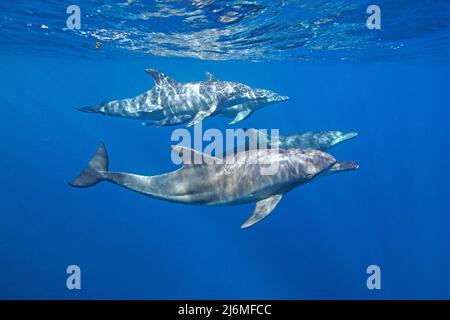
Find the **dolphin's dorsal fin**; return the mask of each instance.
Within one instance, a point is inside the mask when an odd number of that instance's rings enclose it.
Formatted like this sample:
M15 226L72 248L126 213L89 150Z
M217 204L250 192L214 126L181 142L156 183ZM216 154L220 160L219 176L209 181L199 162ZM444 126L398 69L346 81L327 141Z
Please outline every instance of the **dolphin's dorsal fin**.
M182 157L183 164L184 166L199 165L208 164L206 165L215 164L221 164L222 160L207 154L203 153L191 148L178 145L172 145L172 151L176 153Z
M163 73L158 71L154 69L145 69L145 72L153 77L157 85L160 85L165 83L174 85L175 84L178 82Z
M256 206L252 216L240 227L243 228L247 228L255 224L263 219L267 216L272 212L279 202L281 200L282 196L281 194L277 194L269 197L265 199L261 200L256 203Z
M207 71L206 70L205 74L207 81L217 81L217 78L211 73Z

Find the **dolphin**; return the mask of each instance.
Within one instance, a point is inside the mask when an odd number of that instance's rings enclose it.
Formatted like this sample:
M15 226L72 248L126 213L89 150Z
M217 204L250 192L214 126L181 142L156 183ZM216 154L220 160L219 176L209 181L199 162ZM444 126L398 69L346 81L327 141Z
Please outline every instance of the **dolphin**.
M123 187L150 197L175 202L187 204L218 205L232 205L256 202L256 206L252 215L240 228L248 228L268 216L281 200L284 194L302 184L310 182L320 176L357 169L359 165L351 161L340 162L327 153L318 150L308 149L279 149L275 152L270 149L257 149L239 152L235 154L227 155L225 159L221 159L178 145L172 147L173 151L179 154L183 154L183 166L177 170L156 176L148 176L126 173L108 171L108 156L104 144L100 144L95 154L83 171L73 180L69 184L74 187L84 188L92 186L102 181L108 181ZM277 169L271 175L263 174L261 166L276 165ZM200 156L202 161L198 164L189 160L194 156Z
M279 135L278 140L278 147L282 149L296 148L303 149L307 149L309 148L323 151L327 151L338 144L358 136L357 132L344 133L340 131L318 131L316 132L308 132L297 134L286 135L286 136ZM273 147L271 144L271 136L259 130L251 128L246 130L248 137L256 139L259 143L263 142L266 143L267 148ZM246 141L244 149L247 150L253 146Z
M261 89L254 89L242 83L218 80L210 73L206 72L207 81L181 83L154 69L145 69L146 73L153 77L155 85L152 89L132 98L102 103L97 106L82 107L77 109L84 112L99 113L105 115L144 120L143 125L167 126L178 125L188 122L187 127L194 125L208 117L216 115L233 118L230 125L243 120L262 107L271 104L288 100L287 96L281 96L272 91Z

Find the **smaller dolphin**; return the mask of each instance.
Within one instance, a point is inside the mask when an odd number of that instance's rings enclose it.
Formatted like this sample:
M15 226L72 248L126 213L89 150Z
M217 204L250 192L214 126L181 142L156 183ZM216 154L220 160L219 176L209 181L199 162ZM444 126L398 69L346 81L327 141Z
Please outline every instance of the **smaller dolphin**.
M95 106L76 108L81 111L91 113L99 113L104 115L144 120L144 125L167 126L178 125L188 122L188 127L196 124L208 117L219 115L233 118L230 125L243 120L262 107L274 103L285 101L289 98L271 91L262 89L254 89L242 83L217 80L211 73L206 73L207 81L181 83L154 69L146 69L145 72L155 79L155 87L133 98L112 101Z
M104 145L101 143L94 156L79 176L70 182L70 186L83 188L92 186L102 181L108 181L123 187L147 196L173 202L189 204L216 205L231 205L257 202L252 216L240 228L246 228L260 221L270 214L285 194L299 185L313 181L317 177L357 169L358 165L351 161L340 162L327 153L311 149L281 149L275 153L268 149L258 149L239 152L235 154L228 155L225 161L185 147L177 146L173 147L174 152L183 154L184 166L177 170L157 176L147 176L118 172L108 171L108 156ZM270 175L264 174L261 168L273 164L277 165L277 169ZM193 155L200 156L203 160L198 165L190 161Z
M344 133L340 131L319 131L317 132L308 132L297 134L293 134L284 136L280 135L278 138L279 148L284 149L294 148L305 149L309 148L323 151L327 151L338 144L358 136L357 132ZM256 138L259 142L267 141L267 148L271 148L271 136L256 129L251 128L246 130L246 132L250 138ZM251 147L246 140L245 149L247 150Z

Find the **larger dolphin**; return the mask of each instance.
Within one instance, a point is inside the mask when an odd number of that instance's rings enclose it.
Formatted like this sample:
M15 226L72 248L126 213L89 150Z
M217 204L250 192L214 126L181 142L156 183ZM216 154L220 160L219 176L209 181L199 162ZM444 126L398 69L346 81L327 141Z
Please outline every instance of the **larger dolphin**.
M132 98L112 101L95 106L78 108L79 111L98 113L105 115L152 121L143 124L162 126L177 125L189 122L187 126L191 126L210 116L219 115L233 118L230 124L238 122L248 117L256 110L266 105L287 100L287 96L281 96L274 92L262 89L254 89L242 83L218 80L208 72L206 81L181 83L154 69L144 70L155 79L155 85L152 89Z
M358 165L351 161L339 162L330 155L321 151L310 149L279 149L277 153L270 149L258 149L240 152L230 155L223 161L187 148L175 145L174 152L200 155L203 161L199 164L194 164L190 161L185 161L183 167L175 171L155 176L148 176L108 171L108 156L104 145L100 144L99 148L86 167L77 178L69 183L74 187L90 187L102 181L108 181L148 196L169 201L190 204L217 205L230 205L256 202L256 207L252 215L240 228L246 228L260 221L270 214L279 202L284 194L301 184L309 182L319 176L356 169ZM273 164L279 169L268 175L263 172L262 166L266 167Z

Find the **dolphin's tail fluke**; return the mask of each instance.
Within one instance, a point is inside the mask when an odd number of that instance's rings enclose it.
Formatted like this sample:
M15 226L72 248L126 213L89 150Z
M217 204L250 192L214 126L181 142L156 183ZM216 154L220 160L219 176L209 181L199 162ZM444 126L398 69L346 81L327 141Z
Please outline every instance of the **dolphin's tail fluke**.
M73 180L68 184L74 187L84 188L93 186L105 179L105 174L108 169L108 157L106 149L103 143L101 143L98 148L95 154L81 173Z

